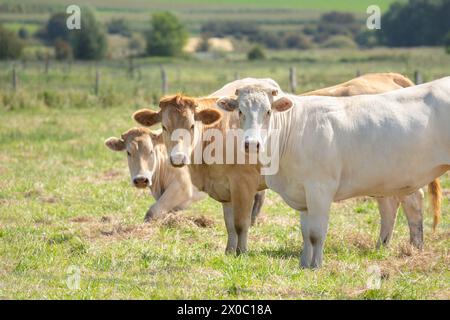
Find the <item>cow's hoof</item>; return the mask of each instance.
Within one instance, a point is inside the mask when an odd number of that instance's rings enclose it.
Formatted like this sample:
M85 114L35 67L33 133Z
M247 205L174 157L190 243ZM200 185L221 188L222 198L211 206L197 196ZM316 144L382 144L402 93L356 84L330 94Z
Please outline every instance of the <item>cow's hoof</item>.
M157 215L152 212L149 211L145 216L144 221L145 223L149 223L157 219L160 215Z
M233 247L229 248L227 247L225 250L225 254L228 255L235 255L236 253L236 248L231 248Z

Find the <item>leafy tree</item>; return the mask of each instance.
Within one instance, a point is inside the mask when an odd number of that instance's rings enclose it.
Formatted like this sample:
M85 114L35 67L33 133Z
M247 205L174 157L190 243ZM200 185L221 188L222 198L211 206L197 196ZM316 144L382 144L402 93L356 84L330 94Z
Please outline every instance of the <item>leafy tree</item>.
M67 14L62 12L58 12L58 13L53 14L49 19L46 26L46 33L45 35L47 39L51 42L52 42L59 38L60 39L65 40L67 41L69 37L69 31L70 31L67 27L66 22L67 18Z
M247 56L248 60L262 60L266 58L265 52L261 46L257 45L258 46L254 46L248 53Z
M317 25L315 30L313 32L314 40L319 43L323 43L324 42L331 37L339 35L347 36L352 38L361 31L361 24L357 22L355 17L352 13L338 12L330 12L322 15Z
M112 19L107 25L107 29L108 33L113 34L119 34L126 37L130 37L131 35L131 31L129 26L127 22L123 19Z
M69 39L72 47L74 57L77 59L86 60L98 60L104 58L107 48L107 43L105 34L102 27L96 19L94 13L88 9L84 9L81 20L81 29L71 30Z
M445 36L450 30L450 21L449 17L450 9L450 0L410 0L406 3L394 3L387 12L383 15L381 29L378 33L381 41L388 46L404 46L408 47L426 45L442 45Z
M154 56L175 56L180 54L187 41L188 34L183 25L176 16L169 12L164 12L160 13L156 13L152 15L151 28L147 34L147 54Z
M23 44L19 38L15 33L11 31L6 29L0 25L0 60L9 59L16 59L20 57L23 48Z

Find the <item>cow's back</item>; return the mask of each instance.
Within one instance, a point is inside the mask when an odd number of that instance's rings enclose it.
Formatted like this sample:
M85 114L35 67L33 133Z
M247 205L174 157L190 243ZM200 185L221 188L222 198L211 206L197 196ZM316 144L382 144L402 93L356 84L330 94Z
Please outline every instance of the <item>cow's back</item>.
M340 97L367 94L376 94L408 87L415 85L411 80L400 74L396 73L376 73L374 74L367 74L356 78L341 84L301 94L301 96L329 96Z

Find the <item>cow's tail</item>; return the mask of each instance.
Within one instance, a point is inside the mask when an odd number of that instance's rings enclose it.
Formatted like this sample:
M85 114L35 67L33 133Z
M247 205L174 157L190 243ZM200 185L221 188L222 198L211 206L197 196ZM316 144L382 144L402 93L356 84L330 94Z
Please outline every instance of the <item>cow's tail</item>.
M400 74L393 74L393 81L398 85L404 88L414 86L415 84L408 78Z
M435 232L436 228L439 223L441 219L441 210L442 196L442 192L440 183L439 179L436 179L428 185L428 188L432 207L433 213L433 232Z

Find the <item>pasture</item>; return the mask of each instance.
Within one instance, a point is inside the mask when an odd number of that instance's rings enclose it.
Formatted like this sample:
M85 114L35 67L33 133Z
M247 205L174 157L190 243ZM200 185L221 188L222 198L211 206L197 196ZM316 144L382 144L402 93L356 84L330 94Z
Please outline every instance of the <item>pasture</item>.
M379 228L379 214L375 203L371 198L355 199L333 204L330 216L330 227L325 248L323 269L313 271L300 269L298 260L302 245L298 214L287 206L271 191L257 223L250 231L248 254L237 257L224 255L226 235L220 204L210 199L197 203L189 209L150 224L143 224L144 214L153 201L148 192L135 190L130 184L125 155L111 152L103 144L104 139L119 134L135 124L130 117L135 109L154 103L160 94L159 62L168 70L170 92L179 91L197 95L209 93L233 78L238 70L240 76L272 77L287 89L287 68L293 65L297 67L299 92L334 84L352 78L356 72L393 71L412 77L416 68L421 71L425 81L450 74L450 59L440 49L380 49L363 52L310 50L297 54L290 52L271 53L268 61L250 63L237 56L226 60L210 61L180 60L172 61L145 59L135 62L142 65L140 77L127 75L126 63L110 62L97 66L102 74L99 95L94 95L92 89L96 66L89 64L73 64L67 74L65 64L52 66L48 74L44 74L42 65L18 66L19 84L17 93L10 89L11 64L2 64L0 94L0 299L109 299L119 298L152 299L182 298L193 299L243 299L247 298L288 299L340 298L361 299L450 299L450 258L448 250L450 243L450 175L441 179L444 190L443 218L435 235L431 233L431 216L428 203L424 226L425 246L421 253L408 246L409 233L404 215L400 212L390 249L375 250Z

